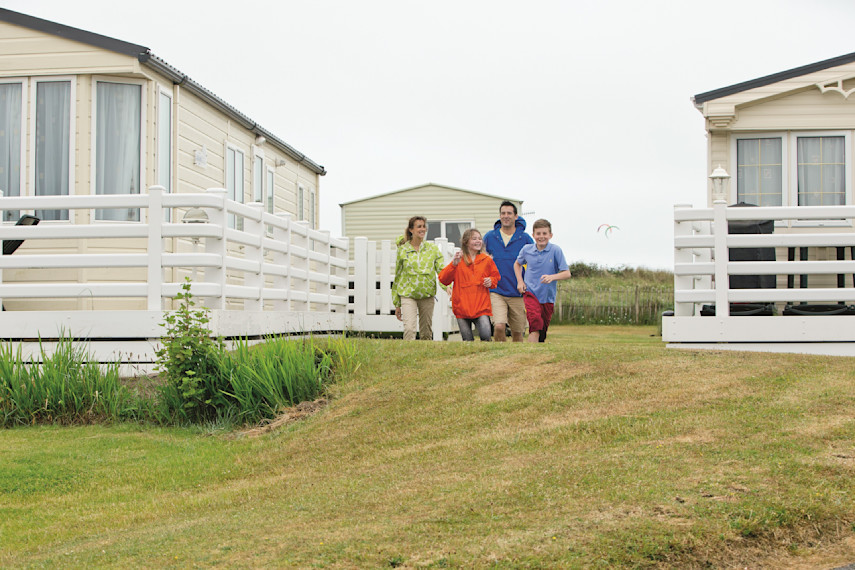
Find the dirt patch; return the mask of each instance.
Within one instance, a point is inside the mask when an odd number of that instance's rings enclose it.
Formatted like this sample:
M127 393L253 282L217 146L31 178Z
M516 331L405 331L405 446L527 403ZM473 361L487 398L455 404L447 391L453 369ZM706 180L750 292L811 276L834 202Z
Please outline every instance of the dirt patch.
M154 398L157 394L159 388L165 384L166 380L156 373L136 376L123 377L119 379L120 383L132 391L137 393L141 396L149 398Z
M285 409L280 415L273 419L267 421L260 426L239 432L237 435L243 437L256 437L270 432L310 416L327 406L330 401L326 398L320 398L310 402L302 402L292 407Z

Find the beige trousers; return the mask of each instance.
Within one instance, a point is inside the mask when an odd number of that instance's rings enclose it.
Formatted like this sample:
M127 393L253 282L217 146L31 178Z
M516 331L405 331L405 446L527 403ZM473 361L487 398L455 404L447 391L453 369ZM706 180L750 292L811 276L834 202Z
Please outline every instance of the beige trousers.
M433 340L432 325L432 320L435 302L435 298L431 297L423 299L415 299L407 297L401 297L401 313L404 329L404 340L415 340L417 329L420 336L420 340Z

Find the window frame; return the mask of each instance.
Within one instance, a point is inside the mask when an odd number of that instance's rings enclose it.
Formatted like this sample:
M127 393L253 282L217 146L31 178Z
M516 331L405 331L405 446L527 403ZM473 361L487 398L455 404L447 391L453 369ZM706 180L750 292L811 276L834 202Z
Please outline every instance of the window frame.
M69 100L69 138L68 195L76 195L74 174L76 163L74 159L76 143L77 87L77 75L59 75L57 76L29 76L29 86L28 95L30 100L28 116L27 117L29 129L29 150L25 153L30 166L27 181L27 190L25 195L35 197L36 183L36 166L37 96L39 83L56 82L66 82L70 83ZM68 210L68 220L41 220L40 223L71 223L73 210Z
M28 196L30 188L27 183L27 160L28 156L27 141L28 107L30 80L26 77L11 77L0 79L0 84L17 84L21 86L21 104L20 113L21 117L20 132L19 177L18 175L19 192L18 196ZM18 209L16 219L24 212L32 214L32 210L19 211ZM16 223L17 219L13 220L3 220L4 223ZM3 213L12 212L12 210L8 210ZM4 192L3 196L10 196Z
M305 188L302 184L298 184L297 188L296 205L295 207L296 211L297 221L305 221L305 216L304 212L305 208Z
M792 201L792 205L798 205L798 139L803 138L817 138L840 137L844 138L844 147L843 154L845 163L844 168L845 179L843 192L844 196L844 203L841 205L852 205L852 190L851 171L852 167L851 144L851 131L845 130L821 130L819 131L801 131L791 133L792 159L792 163L795 175L794 178L795 182L794 195Z
M431 223L440 223L440 237L447 239L446 224L469 224L468 230L476 227L474 219L427 219L428 231ZM428 238L426 234L426 239L437 239L435 238ZM456 242L454 245L459 246Z
M252 145L251 149L253 158L251 176L251 194L253 202L264 203L265 194L264 189L264 185L266 174L266 165L264 149L257 145ZM255 178L258 173L258 179Z
M227 198L239 203L245 204L246 184L245 174L246 166L246 153L237 145L227 141L224 146L224 183L223 187L227 190ZM229 188L229 178L230 169L234 170L236 165L229 162L229 151L235 152L235 158L239 153L241 157L240 180L241 182L240 195L237 194L237 188ZM239 218L233 213L228 213L227 227L233 229L243 230L243 217ZM233 177L237 181L238 177Z
M309 186L309 202L308 206L309 212L308 216L309 224L311 228L316 229L317 225L316 219L317 217L317 198L315 187Z
M140 89L140 153L139 160L140 174L139 191L140 195L147 191L146 182L147 165L146 160L146 150L148 142L147 133L147 110L148 80L125 77L95 75L91 76L91 108L90 131L91 148L90 159L90 192L91 196L97 196L97 129L98 115L97 111L98 99L98 83L109 83L125 85L137 85ZM96 217L97 209L90 209L90 220L95 223L138 223L133 221L113 220L101 220ZM148 212L146 208L140 208L139 223L146 223L148 219Z
M771 139L781 139L781 163L782 167L781 176L781 206L790 206L789 177L790 166L788 157L789 153L788 145L789 141L788 133L783 131L766 132L744 134L744 133L733 134L731 138L732 142L731 147L731 163L733 166L733 181L730 185L729 192L727 199L729 204L737 203L739 199L738 176L738 140L744 140Z

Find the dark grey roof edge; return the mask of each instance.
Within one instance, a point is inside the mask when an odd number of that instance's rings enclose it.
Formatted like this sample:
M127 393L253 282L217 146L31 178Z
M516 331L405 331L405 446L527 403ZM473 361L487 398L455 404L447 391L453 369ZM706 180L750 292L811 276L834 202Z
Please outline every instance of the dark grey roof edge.
M137 58L141 63L164 75L177 84L186 88L210 104L238 121L246 128L254 133L262 136L271 144L279 148L294 160L306 166L314 172L322 176L326 174L325 169L245 115L216 95L155 55L147 47L131 43L6 9L0 7L0 20L13 24L43 32Z
M144 59L140 58L141 63L164 75L180 86L189 90L216 108L235 119L251 132L263 136L267 141L280 149L296 161L303 164L313 171L322 176L326 174L325 168L312 160L248 117L203 86L199 84L149 51Z
M136 56L149 51L147 47L122 41L114 38L57 23L3 8L0 8L0 20L17 25L91 45L127 55Z
M769 75L729 86L713 90L695 95L692 99L696 106L709 101L788 79L855 61L855 52L839 56Z

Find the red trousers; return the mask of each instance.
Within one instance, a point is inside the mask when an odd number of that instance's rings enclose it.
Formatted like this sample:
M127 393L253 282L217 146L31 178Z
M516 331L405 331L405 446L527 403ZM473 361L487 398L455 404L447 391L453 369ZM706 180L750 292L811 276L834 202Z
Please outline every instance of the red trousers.
M523 294L529 328L529 333L539 331L539 342L544 342L547 330L554 311L554 303L540 303L536 297L530 291Z

